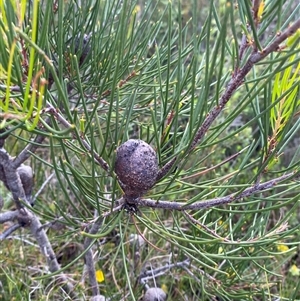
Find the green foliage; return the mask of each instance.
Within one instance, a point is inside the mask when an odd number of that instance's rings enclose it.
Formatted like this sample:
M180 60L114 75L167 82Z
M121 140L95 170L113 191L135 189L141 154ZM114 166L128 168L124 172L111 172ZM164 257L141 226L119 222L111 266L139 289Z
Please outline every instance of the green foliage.
M31 165L36 172L36 193L51 174L56 174L38 196L33 210L45 224L62 217L62 228L48 233L55 245L76 243L80 245L85 237L93 237L98 268L104 271L105 281L99 285L101 293L114 300L138 300L142 293L139 277L146 268L155 268L189 259L191 264L186 269L176 268L148 283L166 284L170 300L214 300L218 297L224 300L286 300L294 293L294 300L300 298L299 290L294 292L291 283L283 284L286 275L289 283L299 281L287 272L294 260L300 268L299 259L293 260L299 241L299 180L284 182L270 189L229 204L197 211L180 212L140 207L141 214L131 215L123 210L111 213L123 194L113 171L116 147L130 138L142 139L155 147L161 168L171 159L176 158L176 168L166 175L145 197L157 200L184 201L188 204L242 192L247 188L292 171L298 172L300 158L298 149L287 164L283 164L285 153L293 139L299 137L299 68L300 64L299 45L290 38L280 51L273 52L253 68L191 154L190 147L197 132L212 109L220 104L220 99L234 73L245 65L254 45L261 51L273 42L277 32L284 32L297 18L300 8L291 1L268 1L259 9L260 23L255 24L250 1L180 1L160 1L106 0L59 1L1 1L0 36L0 128L6 127L10 134L5 147L10 154L18 154L20 145L25 145L39 134L47 138L31 158ZM59 283L54 283L54 290L47 289L47 281L51 281L46 268L33 271L25 284L28 292L34 290L38 299L59 297ZM82 270L84 252L62 263L62 269L73 275L76 288L87 298L91 294L78 275ZM15 295L23 298L18 273L4 263L0 276L1 283L8 289L5 299ZM95 222L95 212L104 218L98 234L90 235L84 227ZM131 234L145 235L147 246L139 248L130 242ZM243 33L248 40L244 55L239 57ZM98 156L108 162L108 173L100 166ZM34 281L38 281L44 289L34 289ZM25 259L20 269L29 269ZM37 258L30 266L38 265L41 259ZM284 253L278 245L289 246ZM17 288L10 290L11 283L17 283ZM24 256L28 259L29 255L25 247Z

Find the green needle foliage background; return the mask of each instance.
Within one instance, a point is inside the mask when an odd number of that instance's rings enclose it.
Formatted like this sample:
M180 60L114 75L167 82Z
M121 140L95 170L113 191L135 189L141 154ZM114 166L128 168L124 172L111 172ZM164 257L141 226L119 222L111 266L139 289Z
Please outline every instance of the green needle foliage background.
M10 133L4 147L12 157L17 155L39 135L45 137L26 162L35 172L35 193L39 192L32 210L45 224L51 222L47 233L64 270L71 278L81 300L87 300L91 295L88 282L84 283L83 240L89 235L86 227L104 215L99 232L92 236L96 270L104 273L105 280L99 283L101 293L111 300L139 300L144 289L141 279L146 271L175 263L189 262L148 278L149 286L163 286L171 300L300 300L299 215L300 186L297 178L279 183L272 188L228 204L200 210L181 211L140 207L137 215L121 210L111 212L119 203L123 194L113 170L117 146L130 138L141 139L152 145L157 154L160 168L174 158L176 166L143 197L154 200L191 203L242 193L245 189L292 172L298 172L300 158L299 139L299 71L300 67L299 44L299 30L285 41L281 47L260 61L250 71L194 150L190 153L190 147L198 130L220 100L234 74L246 64L254 47L262 51L299 18L300 8L295 1L266 1L261 7L260 24L255 23L251 1L138 1L130 0L42 1L1 1L0 69L1 127ZM2 300L53 300L62 300L60 284L51 278L34 239L25 228L14 234L23 239L0 242ZM146 240L142 247L132 243L135 234L141 234ZM13 207L9 194L4 193L4 210ZM107 162L109 171L102 169L99 156ZM243 55L239 56L241 45L246 45Z

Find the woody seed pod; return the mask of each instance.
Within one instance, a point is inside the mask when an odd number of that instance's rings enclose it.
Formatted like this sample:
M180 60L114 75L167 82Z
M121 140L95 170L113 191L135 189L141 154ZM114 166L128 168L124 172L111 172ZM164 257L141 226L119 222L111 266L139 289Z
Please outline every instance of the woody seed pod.
M147 290L143 298L143 301L165 301L167 299L167 295L162 289L154 287L152 287Z
M131 139L118 147L117 152L115 166L115 171L118 177L123 190L124 190L126 196L133 199L141 196L150 189L152 188L156 181L158 172L158 162L156 154L152 147L144 141L136 139Z

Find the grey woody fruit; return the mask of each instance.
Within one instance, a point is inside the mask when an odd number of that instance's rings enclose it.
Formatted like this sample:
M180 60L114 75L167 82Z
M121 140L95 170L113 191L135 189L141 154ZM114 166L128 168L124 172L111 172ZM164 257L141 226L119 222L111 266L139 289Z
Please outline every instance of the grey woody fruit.
M19 175L24 191L28 202L32 205L33 205L32 200L32 194L34 183L34 177L32 169L30 166L24 165L22 164L21 166L17 168L17 171Z
M115 166L115 171L121 183L120 183L127 197L132 198L136 198L141 196L150 189L151 189L156 182L159 169L156 153L152 147L144 141L136 139L130 139L118 147L117 150Z
M91 34L87 35L88 34L84 34L82 38L79 34L75 39L74 42L75 49L75 53L78 54L79 58L79 65L83 65L82 64L91 51L91 46L89 42L90 42Z
M145 241L143 237L141 235L135 234L130 234L129 238L129 242L131 246L134 246L137 250L144 246L145 245Z
M92 301L105 301L106 300L105 296L101 295L98 295L93 297L89 300Z
M167 295L162 289L153 287L154 288L149 288L146 292L142 300L145 301L165 301L167 299Z

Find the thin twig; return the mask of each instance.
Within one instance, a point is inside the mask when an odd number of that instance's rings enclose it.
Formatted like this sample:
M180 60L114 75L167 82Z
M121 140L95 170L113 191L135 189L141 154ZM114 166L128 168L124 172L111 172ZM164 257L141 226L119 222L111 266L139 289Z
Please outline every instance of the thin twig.
M156 246L148 240L146 238L143 234L138 227L134 217L132 214L131 218L132 216L132 220L135 226L135 227L139 234L145 242L152 246L155 250L165 253L166 251Z
M53 172L43 183L38 191L34 196L32 202L33 203L35 203L36 198L37 198L46 186L51 180L55 174L55 172Z

